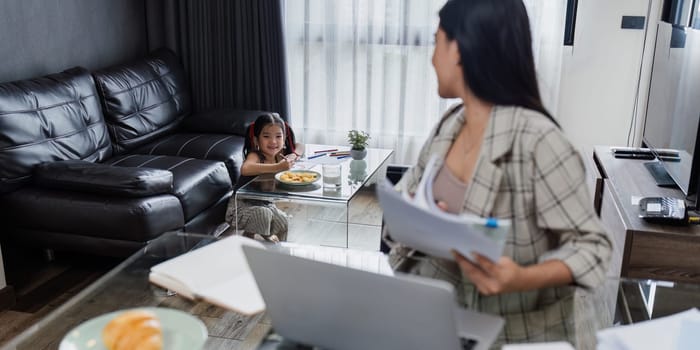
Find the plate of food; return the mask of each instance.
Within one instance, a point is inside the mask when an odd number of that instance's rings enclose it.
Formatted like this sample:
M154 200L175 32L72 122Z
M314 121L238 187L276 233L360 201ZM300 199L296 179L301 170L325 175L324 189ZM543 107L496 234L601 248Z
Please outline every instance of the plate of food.
M191 315L179 310L167 308L149 307L116 311L96 317L82 323L67 333L59 345L59 350L123 350L136 348L153 350L168 349L201 349L209 335L202 321Z
M313 184L321 179L321 175L319 172L308 170L288 170L290 171L285 171L275 174L275 179L280 182L284 184L289 185L300 186Z

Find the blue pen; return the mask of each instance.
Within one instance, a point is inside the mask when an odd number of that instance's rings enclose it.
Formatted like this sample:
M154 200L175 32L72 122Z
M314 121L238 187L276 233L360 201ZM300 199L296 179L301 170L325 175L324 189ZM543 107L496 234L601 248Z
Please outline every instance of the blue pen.
M494 217L488 217L484 218L471 215L463 215L462 217L466 220L473 224L480 225L489 228L497 228L503 226L502 221Z
M326 155L326 153L322 153L322 154L315 155L313 156L307 157L307 159L312 159L324 156Z
M344 156L340 156L335 159L343 159L351 157L349 156L351 155L348 155Z
M484 224L486 227L495 228L499 227L499 224L497 219L492 217L490 217L486 219Z

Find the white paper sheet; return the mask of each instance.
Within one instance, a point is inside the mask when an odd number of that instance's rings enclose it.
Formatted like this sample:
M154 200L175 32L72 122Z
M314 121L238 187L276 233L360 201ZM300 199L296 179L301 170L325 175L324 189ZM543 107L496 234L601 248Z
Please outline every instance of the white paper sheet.
M696 309L692 309L669 316L625 326L613 327L602 330L597 333L598 344L597 349L602 350L612 349L621 350L641 350L648 349L652 350L665 349L700 349L700 312Z
M299 160L295 164L299 163L316 165L323 164L340 164L345 162L349 162L352 158L348 156L349 157L337 157L326 155L321 156L312 159L307 159L309 158Z
M563 342L546 342L518 344L512 344L504 345L500 350L575 350L573 346L570 343L561 341Z
M445 212L436 205L432 195L432 184L437 166L436 158L432 158L428 163L422 180L413 198L409 195L397 192L390 183L386 180L377 186L377 193L387 227L391 235L392 239L427 254L437 257L454 260L451 251L456 250L466 257L471 258L474 251L496 262L502 255L505 239L510 229L510 220L503 220L487 219L469 215L457 215Z

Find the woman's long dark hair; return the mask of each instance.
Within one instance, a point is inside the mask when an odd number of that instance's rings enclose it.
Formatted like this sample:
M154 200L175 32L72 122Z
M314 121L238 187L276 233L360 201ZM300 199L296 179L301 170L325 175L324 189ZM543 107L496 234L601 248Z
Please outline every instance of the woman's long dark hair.
M528 16L522 0L449 0L439 12L440 26L449 40L457 40L465 82L476 97L494 104L519 106L537 111L545 115L558 125L551 115L543 106L538 88L531 42L531 35Z
M257 117L254 123L249 126L245 136L243 151L244 160L250 152L255 152L259 155L260 159L264 159L264 155L260 151L255 149L254 142L255 138L259 137L264 127L270 124L279 125L283 131L283 137L285 141L285 146L282 152L286 155L293 153L295 150L295 136L292 130L286 122L285 123L277 113L266 113Z

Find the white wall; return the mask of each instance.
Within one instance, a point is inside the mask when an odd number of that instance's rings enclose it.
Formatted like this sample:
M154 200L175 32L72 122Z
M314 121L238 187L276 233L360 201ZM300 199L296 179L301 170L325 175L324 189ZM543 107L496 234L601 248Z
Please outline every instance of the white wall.
M586 153L591 153L594 145L637 145L641 142L639 136L644 116L653 52L657 21L660 16L661 0L588 0L579 2L575 29L574 46L565 48L562 66L562 76L557 117L562 127L574 144ZM623 15L646 17L646 30L640 30L620 28ZM636 122L628 141L628 133L635 117Z

